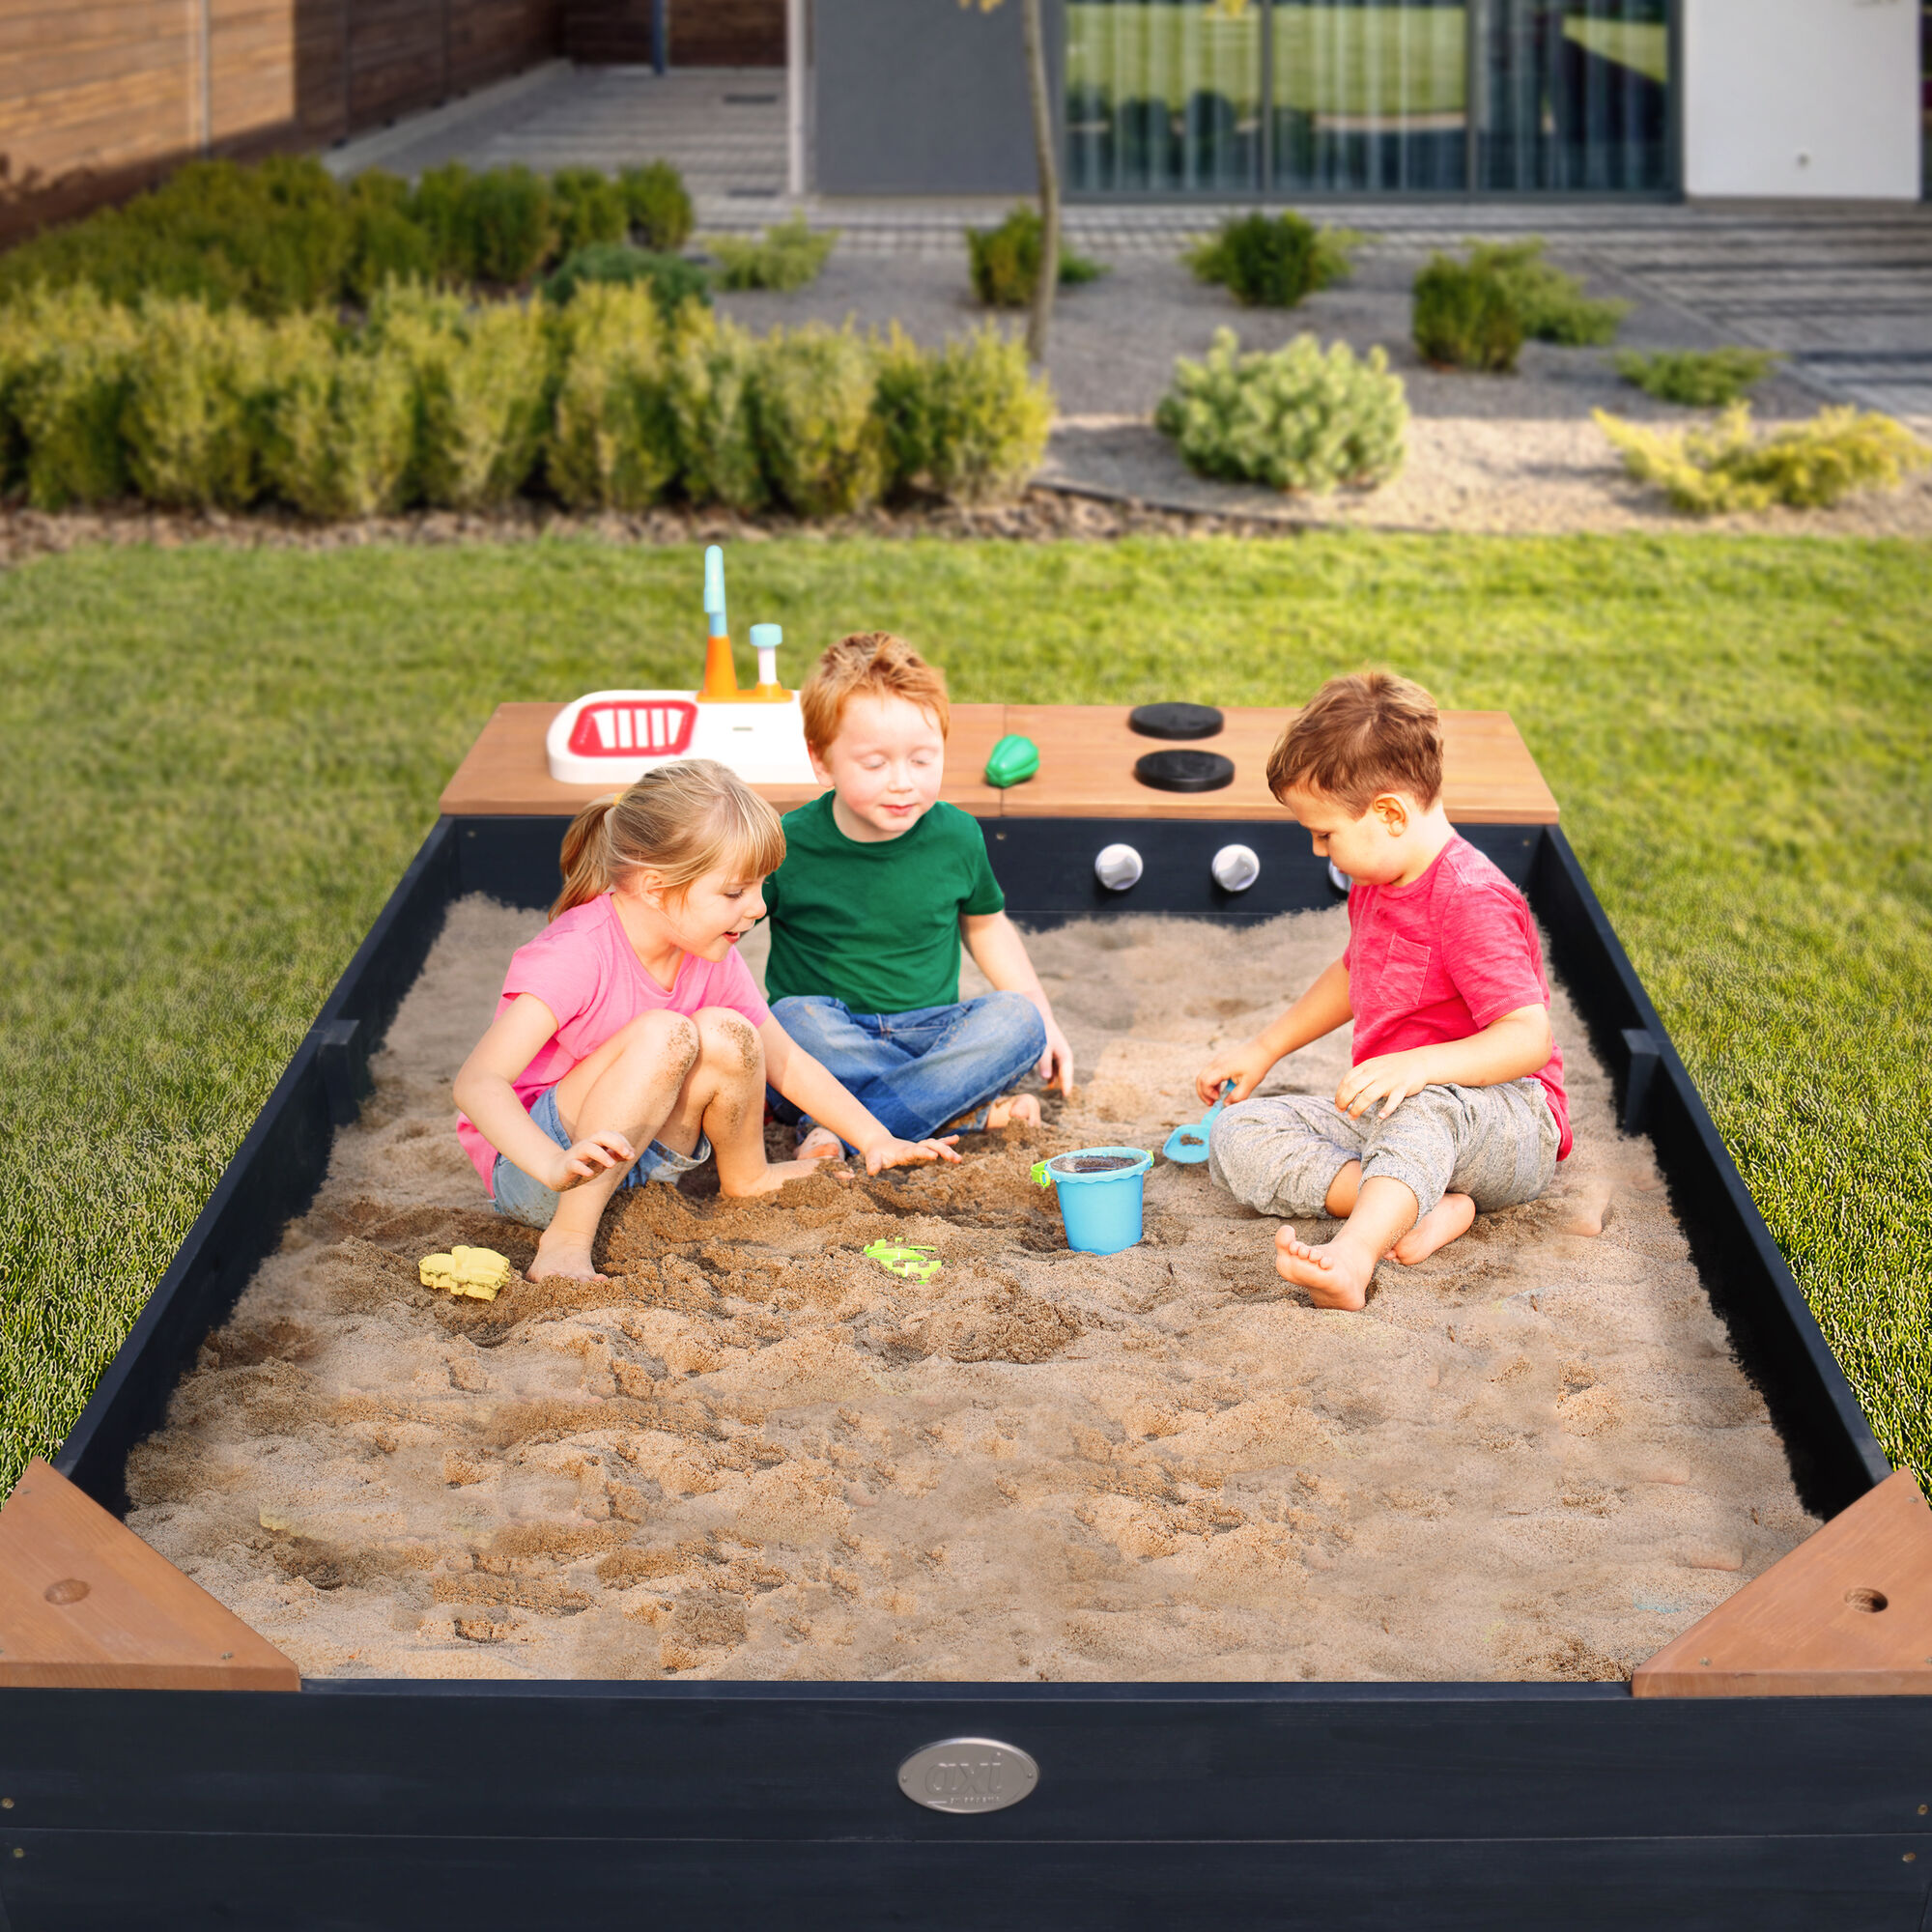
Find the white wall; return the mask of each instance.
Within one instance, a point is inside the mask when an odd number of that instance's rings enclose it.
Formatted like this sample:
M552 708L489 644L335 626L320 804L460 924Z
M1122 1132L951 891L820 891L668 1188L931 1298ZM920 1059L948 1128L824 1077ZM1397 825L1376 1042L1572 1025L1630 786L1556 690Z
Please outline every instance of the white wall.
M1920 179L1919 0L1685 0L1685 187L1694 197L1918 198Z

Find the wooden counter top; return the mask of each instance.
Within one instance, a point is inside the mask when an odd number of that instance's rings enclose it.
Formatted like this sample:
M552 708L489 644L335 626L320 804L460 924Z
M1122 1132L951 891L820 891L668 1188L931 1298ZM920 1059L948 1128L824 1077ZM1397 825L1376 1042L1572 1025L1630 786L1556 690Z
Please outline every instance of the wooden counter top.
M1247 819L1269 817L1282 810L1266 790L1266 756L1293 715L1292 707L1229 708L1223 732L1197 745L1234 759L1236 780L1223 791L1179 795L1146 788L1132 777L1135 759L1163 742L1138 736L1127 727L1127 706L953 705L944 799L978 816ZM611 787L562 784L548 776L544 733L561 704L513 703L499 706L442 793L440 809L448 815L568 815ZM1554 823L1558 807L1508 713L1444 712L1445 800L1450 819L1463 823ZM980 775L993 743L1008 733L1025 734L1040 748L1042 769L1035 779L1005 793L984 784ZM816 794L810 786L758 786L758 791L782 812Z

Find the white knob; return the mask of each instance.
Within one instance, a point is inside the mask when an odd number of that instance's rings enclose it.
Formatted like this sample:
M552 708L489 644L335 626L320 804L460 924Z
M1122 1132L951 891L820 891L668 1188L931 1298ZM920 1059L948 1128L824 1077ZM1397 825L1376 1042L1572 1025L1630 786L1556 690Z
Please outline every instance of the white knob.
M1343 873L1330 859L1327 865L1327 877L1332 889L1346 897L1351 890L1351 881L1349 875Z
M1143 862L1137 850L1128 844L1115 843L1101 849L1094 863L1096 878L1111 891L1123 891L1137 883L1143 875Z
M1261 869L1258 855L1248 845L1236 843L1221 847L1210 864L1213 879L1223 890L1233 893L1246 892L1257 880Z

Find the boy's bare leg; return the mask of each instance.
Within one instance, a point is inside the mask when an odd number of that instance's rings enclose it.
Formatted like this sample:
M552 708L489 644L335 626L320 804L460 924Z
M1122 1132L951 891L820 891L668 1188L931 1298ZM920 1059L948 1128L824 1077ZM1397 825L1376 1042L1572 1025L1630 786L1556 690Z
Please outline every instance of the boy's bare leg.
M727 1009L703 1009L695 1016L698 1039L698 1057L658 1139L677 1152L689 1153L696 1147L700 1131L709 1137L717 1161L721 1190L727 1197L744 1197L776 1190L787 1181L821 1172L823 1156L772 1164L765 1155L763 1129L765 1087L763 1050L756 1034L743 1016Z
M601 1130L620 1133L639 1151L659 1134L698 1057L699 1037L692 1022L678 1014L656 1012L639 1016L566 1075L557 1090L559 1117L574 1138ZM527 1277L533 1281L554 1276L601 1281L590 1255L602 1214L630 1169L618 1165L562 1193L549 1228L542 1235Z
M1463 1193L1448 1193L1404 1236L1395 1244L1391 1252L1395 1260L1406 1264L1417 1264L1467 1232L1474 1220L1476 1211L1472 1197Z
M1407 1185L1385 1176L1363 1182L1346 1224L1330 1241L1316 1246L1296 1239L1293 1226L1284 1226L1277 1235L1277 1268L1284 1278L1308 1290L1317 1306L1358 1311L1364 1307L1376 1265L1416 1222L1418 1202Z
M1042 1114L1039 1096L1030 1094L999 1097L988 1106L987 1131L1001 1130L1012 1122L1021 1122L1034 1126L1041 1125Z

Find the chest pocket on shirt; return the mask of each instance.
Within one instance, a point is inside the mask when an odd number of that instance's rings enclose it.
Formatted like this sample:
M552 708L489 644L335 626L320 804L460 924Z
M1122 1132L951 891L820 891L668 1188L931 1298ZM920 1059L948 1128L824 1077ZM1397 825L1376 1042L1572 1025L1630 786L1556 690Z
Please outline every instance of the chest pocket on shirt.
M1390 1009L1404 1011L1420 1005L1433 949L1397 936L1392 938L1383 967L1379 991L1380 1002Z

